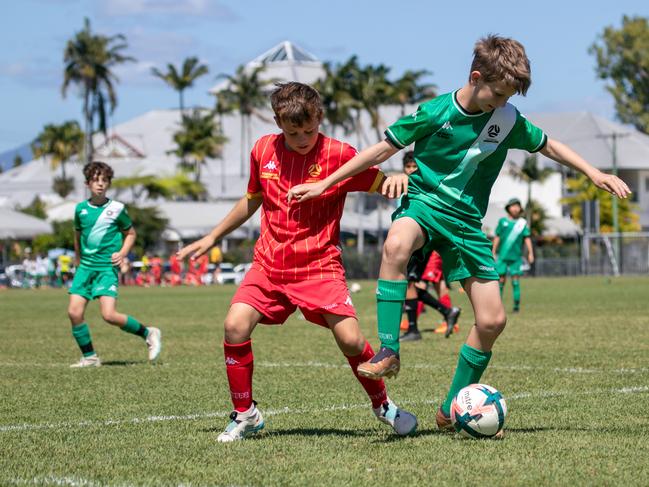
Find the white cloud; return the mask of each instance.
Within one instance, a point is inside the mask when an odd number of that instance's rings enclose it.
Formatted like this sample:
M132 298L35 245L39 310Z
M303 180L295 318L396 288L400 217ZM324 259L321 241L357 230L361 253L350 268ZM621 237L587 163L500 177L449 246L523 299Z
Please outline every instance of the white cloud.
M199 17L203 18L205 17L216 18L223 20L235 20L239 17L228 7L215 0L102 0L101 10L106 15L115 17L148 15Z

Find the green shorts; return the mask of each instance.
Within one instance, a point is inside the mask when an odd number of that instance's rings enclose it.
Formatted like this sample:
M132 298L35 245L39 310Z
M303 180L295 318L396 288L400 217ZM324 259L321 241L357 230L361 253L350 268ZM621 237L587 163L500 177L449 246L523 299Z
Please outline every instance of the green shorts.
M118 272L117 268L98 269L91 269L82 267L78 267L75 274L69 293L81 296L89 300L97 298L101 296L108 296L117 298L118 294Z
M492 245L490 241L482 231L480 222L462 220L442 212L419 199L406 196L402 198L401 205L392 215L393 221L405 217L409 217L415 220L422 228L426 237L426 244L413 255L412 259L422 259L434 249L441 255L444 275L448 282L459 281L472 277L490 280L498 280L499 276L495 269L495 263L492 252Z
M496 266L496 270L499 275L503 276L508 274L512 276L519 276L523 274L522 267L523 263L521 258L520 258L513 261L509 260L498 260Z

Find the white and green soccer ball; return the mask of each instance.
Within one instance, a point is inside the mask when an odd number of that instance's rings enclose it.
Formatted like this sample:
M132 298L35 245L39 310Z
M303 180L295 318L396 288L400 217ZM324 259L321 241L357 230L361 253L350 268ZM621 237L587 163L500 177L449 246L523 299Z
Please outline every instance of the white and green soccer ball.
M506 402L502 395L497 389L485 384L473 384L460 390L453 400L451 407L451 418L454 428L460 435L470 438L489 438L495 436L503 427L507 412Z

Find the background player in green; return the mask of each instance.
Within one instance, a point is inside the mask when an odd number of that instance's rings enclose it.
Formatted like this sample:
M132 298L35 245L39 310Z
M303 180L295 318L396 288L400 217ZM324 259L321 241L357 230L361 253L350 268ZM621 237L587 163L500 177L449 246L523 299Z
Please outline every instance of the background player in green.
M513 294L513 312L518 312L520 308L520 277L522 273L522 245L525 243L529 265L534 263L534 253L530 236L530 230L525 219L521 217L523 207L517 198L511 198L504 207L509 216L500 219L497 226L493 243L493 251L496 262L496 268L499 278L501 298L505 284L507 275L511 275Z
M99 367L101 362L94 349L84 314L89 300L99 299L102 317L108 323L119 327L124 331L141 337L145 340L148 350L148 358L152 361L158 358L161 348L161 331L154 327L146 327L133 317L116 311L116 302L118 291L118 268L135 242L136 234L124 204L105 197L113 176L113 168L102 162L92 162L83 167L86 184L92 196L76 206L74 219L77 268L70 291L68 313L72 326L72 333L82 353L81 359L70 367Z
M371 166L381 163L412 143L418 170L409 176L407 195L393 215L393 222L384 245L377 289L377 319L381 348L374 358L358 367L359 373L371 378L395 376L400 367L399 346L399 330L401 311L406 293L406 267L413 252L436 248L442 257L445 277L449 281L460 281L473 306L475 323L460 351L457 367L446 399L438 411L436 419L439 429L452 430L449 412L452 399L461 388L479 381L491 358L493 344L505 327L506 317L501 298L491 243L481 229L481 221L485 214L491 189L510 149L520 149L541 154L587 175L595 185L620 197L626 197L631 191L618 177L599 171L564 144L548 138L543 131L529 122L508 100L516 93L525 95L531 83L530 65L523 46L513 39L491 35L477 41L467 83L457 91L440 96L419 106L416 112L399 120L385 131L386 139L362 151L321 182L295 186L287 197L301 201L319 196L329 187Z

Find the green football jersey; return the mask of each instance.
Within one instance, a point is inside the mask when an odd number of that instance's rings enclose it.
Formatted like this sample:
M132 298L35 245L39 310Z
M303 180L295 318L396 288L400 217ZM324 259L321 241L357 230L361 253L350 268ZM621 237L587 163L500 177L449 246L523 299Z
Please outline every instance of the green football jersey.
M508 149L520 149L532 152L540 151L545 145L547 137L542 130L532 124L512 105L508 104L491 112L469 113L458 104L457 91L442 95L419 106L416 112L400 119L386 130L385 135L396 148L404 148L414 142L414 157L419 169L409 176L408 195L423 200L434 207L459 218L481 220L486 212L491 189L504 163Z
M75 209L74 223L76 231L80 232L80 248L81 254L80 258L81 266L96 269L112 268L111 256L114 252L118 252L121 248L123 243L122 232L131 228L132 222L123 203L109 199L103 206L96 206L86 200L78 204Z
M525 238L530 236L530 230L524 218L512 219L504 217L499 220L495 233L501 239L497 250L499 261L514 261L519 260L522 256L522 245Z

